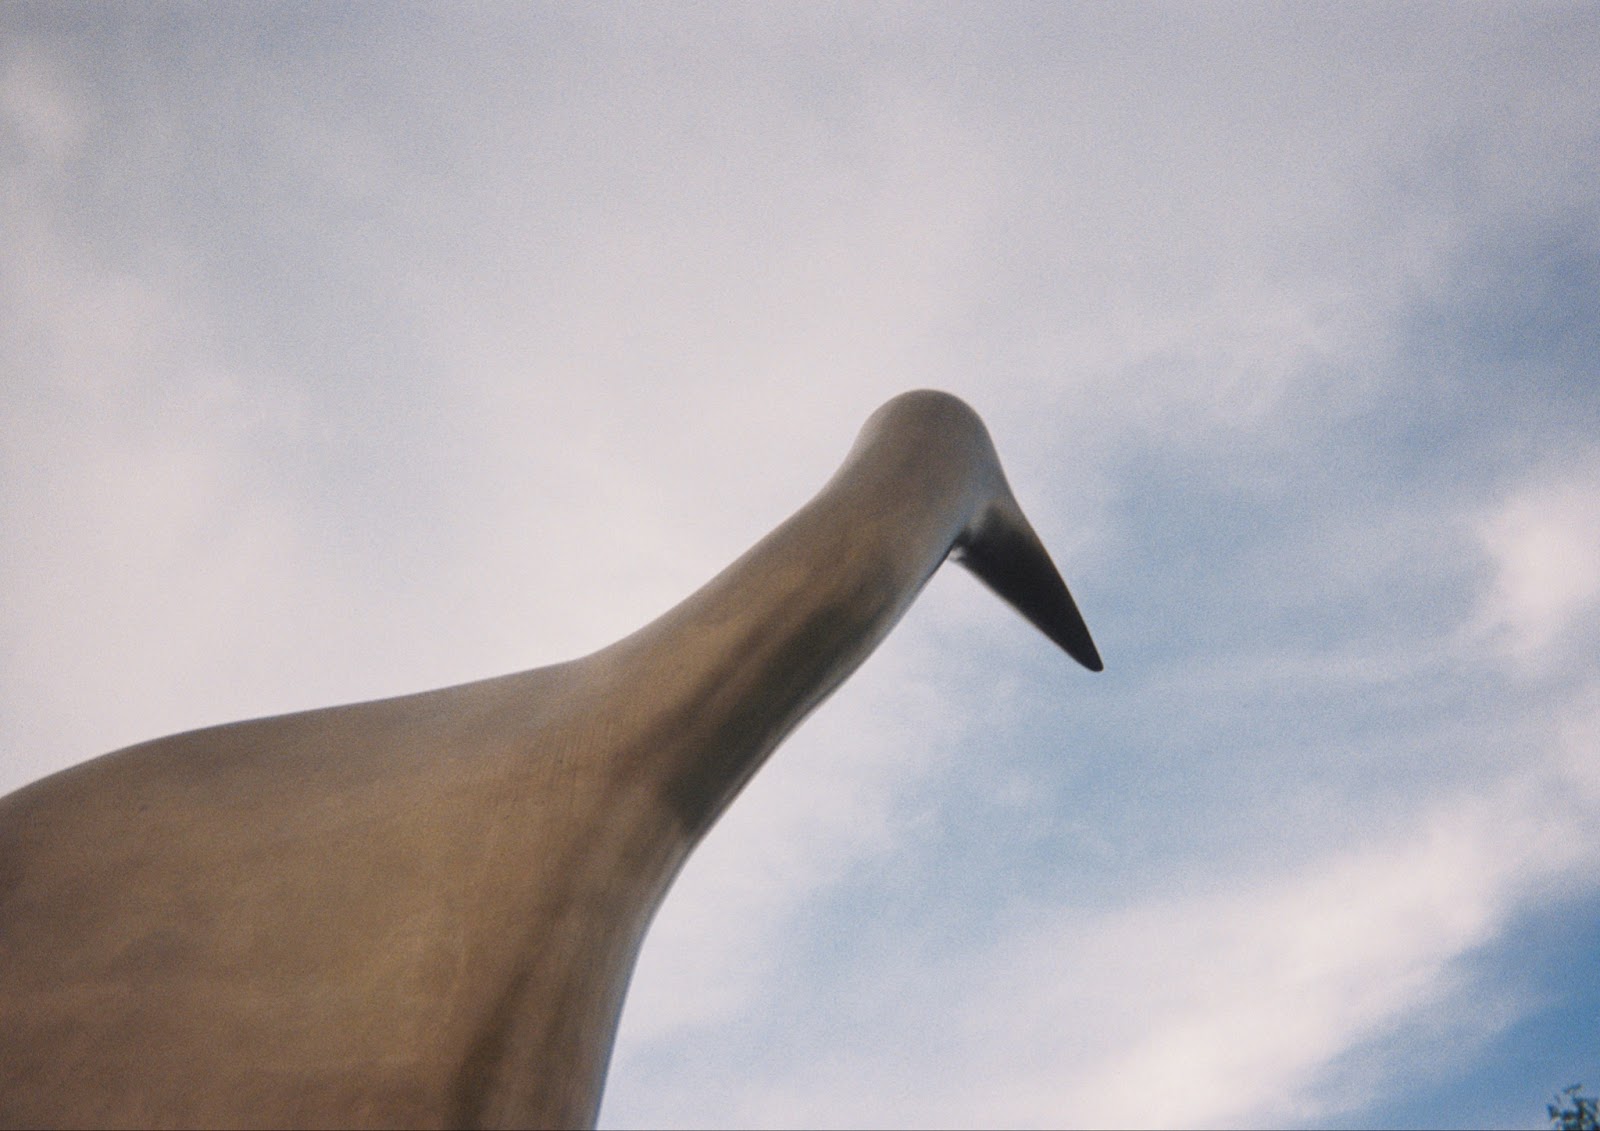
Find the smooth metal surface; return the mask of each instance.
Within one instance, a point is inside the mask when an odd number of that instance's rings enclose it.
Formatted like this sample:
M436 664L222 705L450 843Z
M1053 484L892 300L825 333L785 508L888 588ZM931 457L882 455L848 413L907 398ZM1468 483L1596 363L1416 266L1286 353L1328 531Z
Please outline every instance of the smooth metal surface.
M689 851L781 739L867 657L951 551L1075 658L1097 671L1101 661L1065 586L1014 502L980 419L956 397L922 390L895 398L872 416L843 467L813 500L687 600L632 636L581 660L427 693L208 728L129 747L44 779L0 800L0 1123L16 1126L572 1126L593 1123L628 979L647 924Z

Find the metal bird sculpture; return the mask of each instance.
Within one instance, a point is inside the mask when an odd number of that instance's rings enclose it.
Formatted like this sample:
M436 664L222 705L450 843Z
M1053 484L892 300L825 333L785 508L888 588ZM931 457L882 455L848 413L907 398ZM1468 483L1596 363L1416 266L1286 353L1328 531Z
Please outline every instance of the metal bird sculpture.
M0 800L0 1124L12 1126L581 1126L594 1121L627 984L648 923L687 855L777 744L873 651L947 555L953 555L1080 663L1098 672L1102 663L1067 588L1013 498L981 419L957 397L924 390L896 397L871 417L842 467L816 497L698 591L637 633L583 659L441 690L202 729L129 747L56 774Z

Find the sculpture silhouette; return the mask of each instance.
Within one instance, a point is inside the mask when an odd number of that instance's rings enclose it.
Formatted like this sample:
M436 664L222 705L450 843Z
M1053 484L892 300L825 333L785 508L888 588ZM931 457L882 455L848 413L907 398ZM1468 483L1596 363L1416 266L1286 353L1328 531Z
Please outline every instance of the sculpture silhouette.
M647 924L686 855L780 740L867 656L951 552L1084 666L1100 671L1100 660L1071 596L1013 499L981 420L958 398L923 390L896 397L871 418L841 469L814 499L682 604L624 640L577 661L431 692L208 728L133 746L48 777L0 800L0 1123L22 1126L572 1126L593 1122L628 979Z

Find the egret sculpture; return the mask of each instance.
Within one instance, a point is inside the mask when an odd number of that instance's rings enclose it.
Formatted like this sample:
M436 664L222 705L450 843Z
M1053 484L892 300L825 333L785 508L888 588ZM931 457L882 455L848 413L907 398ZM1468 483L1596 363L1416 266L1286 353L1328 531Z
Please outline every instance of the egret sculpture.
M628 981L649 920L689 852L782 738L865 659L947 556L952 554L1079 662L1098 672L1101 660L1068 590L1013 498L981 420L949 394L920 390L892 399L869 420L843 466L815 498L697 592L640 631L584 659L441 690L202 729L133 746L53 775L0 800L0 1123L15 1126L582 1126L593 1122Z

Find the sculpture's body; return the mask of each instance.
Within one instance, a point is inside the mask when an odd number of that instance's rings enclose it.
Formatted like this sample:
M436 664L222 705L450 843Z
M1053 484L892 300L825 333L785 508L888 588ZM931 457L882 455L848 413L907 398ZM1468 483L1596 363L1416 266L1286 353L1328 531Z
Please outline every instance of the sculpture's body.
M953 547L979 575L1090 668L1100 664L1070 597L1013 501L980 421L957 399L925 391L898 397L872 418L844 467L815 499L697 593L632 637L575 662L422 694L204 729L135 746L52 776L0 801L0 1122L18 1125L579 1125L593 1120L627 981L647 923L687 853L782 737L867 656Z

